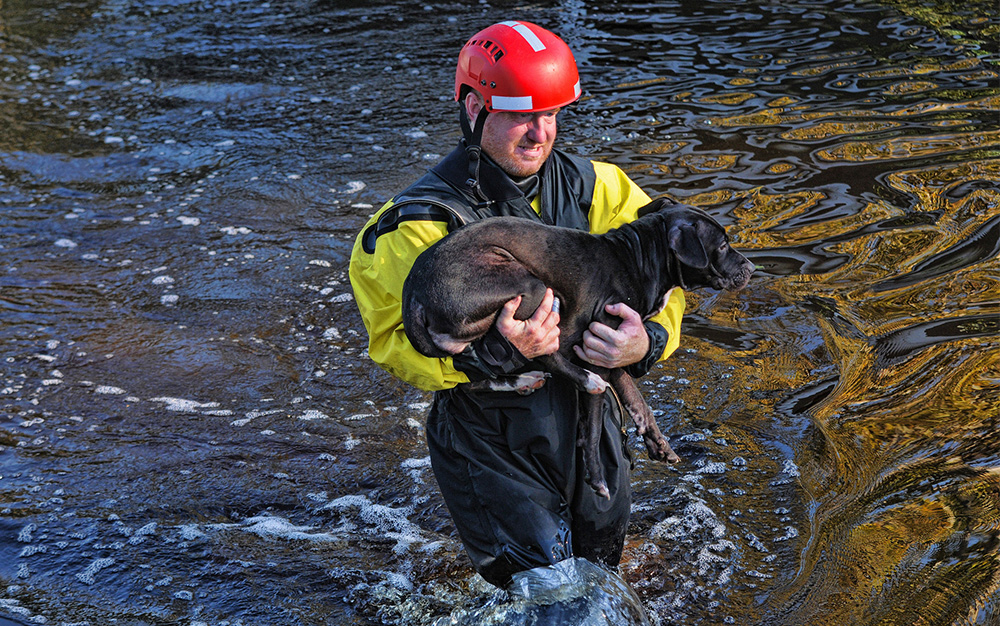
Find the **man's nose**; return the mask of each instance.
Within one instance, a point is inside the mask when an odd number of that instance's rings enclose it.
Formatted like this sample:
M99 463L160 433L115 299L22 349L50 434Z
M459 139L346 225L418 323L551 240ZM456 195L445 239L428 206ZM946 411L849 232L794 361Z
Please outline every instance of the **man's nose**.
M554 123L550 116L538 114L534 116L529 124L528 134L531 139L539 143L545 143L549 137L554 128Z

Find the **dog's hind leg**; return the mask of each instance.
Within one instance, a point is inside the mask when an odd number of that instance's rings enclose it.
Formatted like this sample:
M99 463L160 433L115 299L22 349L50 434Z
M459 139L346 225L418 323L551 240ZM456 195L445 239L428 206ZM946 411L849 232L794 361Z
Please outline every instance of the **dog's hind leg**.
M578 427L578 446L582 451L584 466L587 473L587 481L596 494L610 500L610 495L604 476L604 468L599 457L600 440L603 430L602 410L603 406L603 395L582 395L583 410Z
M504 377L474 382L466 383L464 388L474 391L497 391L516 392L521 395L527 395L542 387L549 375L548 373L537 371L532 371L511 377Z
M620 367L611 371L609 376L611 384L617 393L622 404L636 425L638 434L642 436L650 457L655 460L673 463L679 462L680 458L672 449L666 438L659 429L651 410L635 383L634 379Z

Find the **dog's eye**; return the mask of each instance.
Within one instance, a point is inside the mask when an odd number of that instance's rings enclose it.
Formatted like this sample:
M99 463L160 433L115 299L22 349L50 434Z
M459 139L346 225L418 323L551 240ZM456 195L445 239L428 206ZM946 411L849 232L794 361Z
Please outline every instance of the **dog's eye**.
M725 252L728 250L729 246L728 242L724 241L718 248L719 252Z

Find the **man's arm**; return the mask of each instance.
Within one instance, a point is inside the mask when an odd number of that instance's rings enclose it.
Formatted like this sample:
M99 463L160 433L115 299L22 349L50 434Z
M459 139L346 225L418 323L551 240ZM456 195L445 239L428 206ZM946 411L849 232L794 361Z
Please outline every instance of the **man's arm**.
M393 375L421 389L428 390L446 389L469 380L468 376L455 368L451 358L442 359L426 357L416 351L405 335L402 319L402 285L418 255L448 233L446 223L432 220L412 220L400 222L397 229L378 236L373 252L368 252L363 245L363 234L384 212L391 209L391 201L372 217L357 237L350 260L349 275L356 303L369 336L368 354L373 361Z
M524 321L513 319L520 299L509 302L501 312L494 330L475 342L462 354L444 358L425 357L412 346L404 331L401 308L403 283L418 255L448 233L445 222L426 220L401 221L395 230L379 235L372 252L365 251L362 233L392 204L387 204L371 219L357 239L351 257L349 274L356 302L369 335L368 356L389 373L421 389L432 391L446 389L471 380L481 380L510 374L527 364L528 359L558 350L558 313L552 311L552 296L550 291L532 317Z

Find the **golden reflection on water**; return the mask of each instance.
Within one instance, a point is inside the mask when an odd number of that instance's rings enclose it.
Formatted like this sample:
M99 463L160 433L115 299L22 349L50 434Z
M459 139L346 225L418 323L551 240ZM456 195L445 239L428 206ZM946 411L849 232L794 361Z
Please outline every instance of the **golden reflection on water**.
M851 120L861 118L911 118L924 115L949 113L958 115L963 112L980 111L1000 111L1000 95L990 95L985 97L962 101L950 102L927 101L882 111L861 109L830 111L808 111L806 106L788 108L785 104L751 113L729 116L706 118L706 124L724 128L744 128L778 126L828 119L843 120ZM817 139L846 134L843 132L836 132L825 137L815 136L810 138Z
M735 365L732 402L745 405L744 426L749 430L779 409L778 394L754 396L751 390L791 394L825 379L829 388L807 411L823 442L798 453L802 490L815 505L812 534L803 548L801 567L793 582L774 589L767 605L793 608L785 624L983 624L981 609L1000 594L1000 392L1000 157L1000 129L969 129L960 118L966 111L1000 111L1000 95L951 102L927 101L886 110L808 111L785 99L755 113L707 119L710 125L726 128L792 126L779 137L796 142L847 141L817 150L813 155L827 163L850 164L963 154L964 160L889 172L881 178L892 200L873 197L852 212L811 219L833 200L822 190L769 194L764 188L718 189L683 197L684 202L705 207L729 204L734 223L729 230L736 248L765 252L804 246L838 260L831 269L772 278L757 289L758 305L718 306L708 316L725 316L719 326L740 328L758 338L751 346L736 351L706 344L697 346L712 363ZM823 348L812 347L801 331L778 315L752 315L755 306L778 310L789 305L808 308L823 338ZM923 64L859 75L883 78L982 68L978 58L947 65ZM956 116L921 126L962 126L962 132L905 135L903 121L931 114ZM678 158L678 162L693 171L735 167L736 159ZM910 93L934 87L929 80L891 85L885 92ZM702 99L703 103L748 102L754 95L748 92ZM853 66L849 59L800 71L819 73ZM794 164L771 163L769 173L794 172Z
M923 137L902 137L881 141L869 141L849 142L828 150L821 150L816 153L817 157L826 161L865 161L914 158L924 156L938 155L975 149L1000 148L1000 130L993 130L947 135L938 135Z

